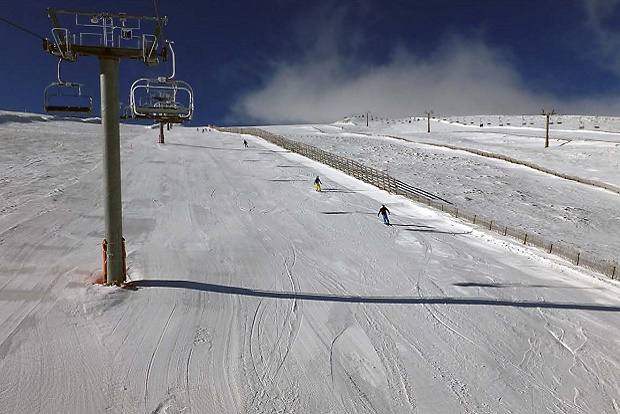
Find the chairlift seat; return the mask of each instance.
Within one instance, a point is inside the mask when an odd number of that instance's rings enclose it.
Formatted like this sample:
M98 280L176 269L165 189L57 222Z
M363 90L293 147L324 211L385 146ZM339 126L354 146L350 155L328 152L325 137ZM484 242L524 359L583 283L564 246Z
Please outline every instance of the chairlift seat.
M50 105L46 105L44 108L46 112L51 112L74 113L92 113L92 107L76 106L72 106Z
M135 108L135 112L138 114L149 114L151 115L156 114L165 116L168 115L189 115L190 111L188 108L176 108L154 107L144 107L140 106Z

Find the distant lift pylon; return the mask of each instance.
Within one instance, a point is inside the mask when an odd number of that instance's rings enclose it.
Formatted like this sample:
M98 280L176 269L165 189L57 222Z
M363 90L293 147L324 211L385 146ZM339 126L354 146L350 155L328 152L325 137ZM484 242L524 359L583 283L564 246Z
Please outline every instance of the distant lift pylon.
M44 92L44 111L52 113L62 113L85 114L89 114L93 112L93 98L91 93L87 91L83 84L71 82L66 82L61 79L61 63L63 59L61 58L58 63L58 81L54 82L47 86Z

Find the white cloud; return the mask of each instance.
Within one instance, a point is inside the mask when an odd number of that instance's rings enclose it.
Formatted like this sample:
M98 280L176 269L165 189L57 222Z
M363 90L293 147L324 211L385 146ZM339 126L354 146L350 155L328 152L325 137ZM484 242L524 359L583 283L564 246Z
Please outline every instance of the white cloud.
M490 47L483 40L451 36L440 43L433 55L420 58L403 46L394 47L390 58L382 64L372 65L356 50L345 50L346 44L339 38L341 31L335 31L337 38L331 38L323 31L306 54L293 61L275 63L273 72L261 88L250 92L240 98L234 109L232 118L233 122L278 123L315 122L330 122L348 115L369 111L380 116L398 116L419 115L432 108L437 115L494 114L519 114L538 113L543 109L553 109L562 113L595 113L603 115L620 109L616 101L598 99L562 101L545 92L533 90L515 69L513 58L508 51Z

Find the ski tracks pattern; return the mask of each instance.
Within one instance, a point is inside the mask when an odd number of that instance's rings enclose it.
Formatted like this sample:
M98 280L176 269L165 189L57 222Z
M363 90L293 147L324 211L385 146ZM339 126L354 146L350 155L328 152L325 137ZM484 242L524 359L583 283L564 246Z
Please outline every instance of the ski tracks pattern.
M263 299L258 304L251 323L248 345L253 374L258 380L260 389L254 391L254 395L251 402L252 412L265 413L283 413L290 409L295 403L298 393L295 389L295 384L290 384L286 390L281 389L278 381L284 368L288 356L300 330L302 320L299 300L294 298L283 302L275 300ZM297 258L296 248L291 244L290 252L286 255L279 253L288 289L293 295L299 292L299 286L293 271ZM263 325L270 328L265 331L271 333L274 326L277 327L275 337L270 337L263 332ZM276 279L275 286L279 286L281 282Z

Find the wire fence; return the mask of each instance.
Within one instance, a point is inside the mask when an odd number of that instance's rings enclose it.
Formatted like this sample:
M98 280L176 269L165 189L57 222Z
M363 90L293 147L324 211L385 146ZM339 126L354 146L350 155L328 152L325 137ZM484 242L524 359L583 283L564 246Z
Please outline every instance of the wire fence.
M364 165L356 161L330 153L313 146L287 139L283 137L258 128L248 127L221 127L218 131L257 136L283 148L332 167L360 180L396 195L401 195L410 199L467 221L480 227L514 239L525 245L536 247L548 253L565 259L574 264L599 273L612 279L618 279L617 263L613 261L603 260L592 254L582 252L576 248L560 242L551 241L541 235L524 231L520 229L508 226L489 218L463 211L451 203L437 196L395 178L386 173Z

